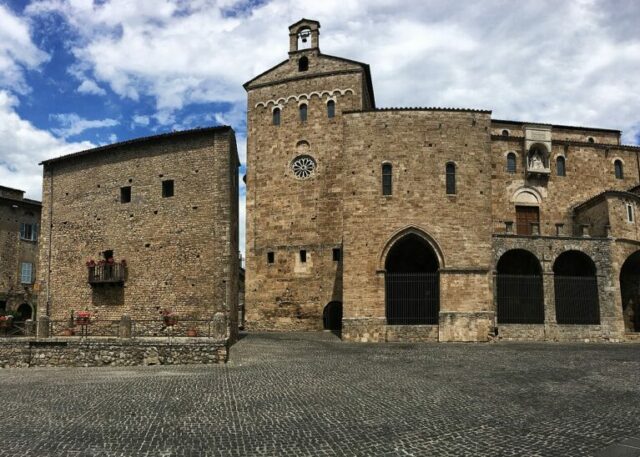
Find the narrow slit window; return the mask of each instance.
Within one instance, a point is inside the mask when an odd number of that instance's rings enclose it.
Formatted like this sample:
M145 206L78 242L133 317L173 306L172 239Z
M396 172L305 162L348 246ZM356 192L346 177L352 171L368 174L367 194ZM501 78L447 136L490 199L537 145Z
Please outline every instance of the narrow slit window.
M267 263L269 264L273 264L275 260L275 256L274 252L268 252L267 255Z
M512 174L516 172L517 162L515 153L512 152L507 155L507 172Z
M556 160L556 168L557 176L566 176L565 158L561 156L558 156Z
M335 101L331 100L327 102L327 114L328 118L334 118L335 116Z
M307 251L305 250L300 250L299 254L300 256L300 262L302 263L306 263L307 259Z
M382 195L392 195L392 164L386 163L382 165Z
M276 126L279 126L280 124L280 118L281 112L280 108L275 108L272 113L272 124Z
M164 180L166 181L162 181L162 197L164 198L173 197L174 195L174 181L172 180Z
M307 120L308 108L307 104L301 104L299 107L299 117L301 122L306 122Z
M340 261L341 259L341 249L339 248L333 248L332 253L333 257L333 261Z
M456 194L456 165L450 162L446 164L446 194Z
M131 186L127 186L125 187L121 187L120 192L120 199L121 203L127 203L131 202Z
M634 222L634 209L632 204L627 204L626 206L627 212L627 216L628 222Z
M617 159L614 163L614 167L615 175L616 179L622 179L624 178L623 165L621 161Z

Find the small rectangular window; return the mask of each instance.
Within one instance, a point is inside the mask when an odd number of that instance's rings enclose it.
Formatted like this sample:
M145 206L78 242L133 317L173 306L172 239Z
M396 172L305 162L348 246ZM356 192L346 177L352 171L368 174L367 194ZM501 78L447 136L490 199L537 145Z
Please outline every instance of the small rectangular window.
M307 254L306 250L300 250L300 261L301 263L305 263L307 260Z
M382 194L386 196L392 195L392 165L388 163L384 163L382 166Z
M332 252L333 256L333 261L340 261L341 259L341 249L339 248L333 248Z
M125 186L127 187L123 187L119 190L121 191L120 193L121 203L129 203L131 200L131 186Z
M163 198L172 197L174 196L174 181L172 180L164 180L166 181L162 181L162 196Z
M20 239L30 241L37 241L38 224L20 223Z
M33 264L24 262L22 263L21 264L21 283L24 284L32 284L33 282Z
M268 252L267 255L267 260L268 264L273 264L275 260L275 257L274 252Z
M627 214L628 222L634 222L634 214L633 205L629 204L626 205L627 209Z

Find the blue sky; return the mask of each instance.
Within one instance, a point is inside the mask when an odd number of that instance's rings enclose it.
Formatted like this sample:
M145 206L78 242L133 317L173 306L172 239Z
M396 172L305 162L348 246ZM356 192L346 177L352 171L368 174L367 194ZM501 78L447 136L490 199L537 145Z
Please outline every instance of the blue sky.
M0 0L0 185L25 189L29 198L41 198L41 160L108 143L175 130L229 123L236 130L243 165L245 160L245 122L246 96L241 84L286 58L288 49L287 26L305 16L321 21L321 51L370 63L378 106L441 106L492 109L494 118L622 129L626 144L640 144L640 3L634 0L519 1L373 0L273 1L197 0L42 0L38 1ZM240 212L244 219L244 197Z

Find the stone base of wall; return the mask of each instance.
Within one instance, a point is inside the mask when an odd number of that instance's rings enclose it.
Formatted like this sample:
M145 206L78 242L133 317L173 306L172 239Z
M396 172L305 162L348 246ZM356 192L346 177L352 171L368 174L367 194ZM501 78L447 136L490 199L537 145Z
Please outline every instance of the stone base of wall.
M244 330L246 331L265 332L276 331L280 332L285 331L319 331L323 330L323 322L321 317L311 318L281 317L283 318L275 318L259 320L249 320L249 318L245 321Z
M444 342L484 342L489 341L490 336L493 332L495 317L494 312L490 311L484 312L439 312L439 341Z
M409 342L432 341L438 341L438 325L386 325L386 318L364 318L362 319L343 319L342 331L341 336L343 340L361 342Z
M205 338L174 338L170 341L166 338L149 338L129 340L108 338L93 338L81 339L77 337L51 338L46 340L29 338L0 339L0 368L39 367L88 367L111 366L162 365L225 363L228 359L228 342Z
M609 327L605 325L569 325L547 324L500 324L498 327L498 339L506 341L545 341L568 342L620 342L625 340L624 335L614 331L609 331Z

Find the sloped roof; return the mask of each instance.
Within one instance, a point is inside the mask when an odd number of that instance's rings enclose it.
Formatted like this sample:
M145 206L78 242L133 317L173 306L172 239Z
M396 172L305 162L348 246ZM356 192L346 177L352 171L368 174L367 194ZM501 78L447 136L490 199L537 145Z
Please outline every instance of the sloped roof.
M82 157L91 154L108 151L125 146L136 145L155 142L178 137L182 137L191 135L206 134L218 132L234 131L230 126L223 125L210 127L198 128L188 130L168 132L156 135L136 138L73 153L43 161L38 165L45 165L71 159Z

